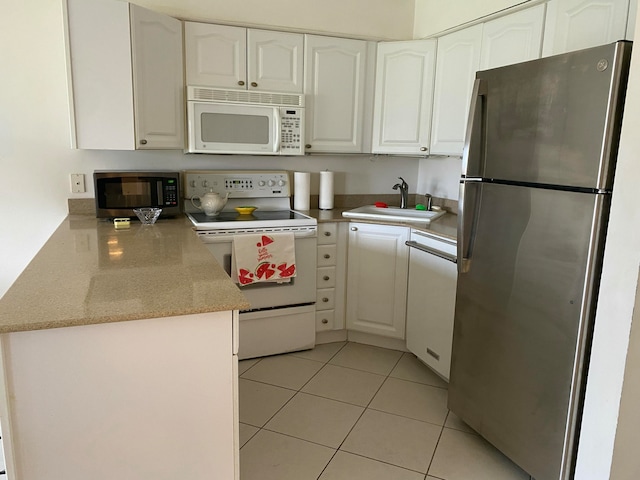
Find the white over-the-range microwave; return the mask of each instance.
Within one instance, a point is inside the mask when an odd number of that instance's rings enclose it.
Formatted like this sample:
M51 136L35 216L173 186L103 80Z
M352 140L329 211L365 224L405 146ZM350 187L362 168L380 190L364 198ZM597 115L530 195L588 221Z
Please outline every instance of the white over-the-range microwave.
M188 153L274 155L304 155L304 95L296 94L217 89L207 87L187 86L187 105Z

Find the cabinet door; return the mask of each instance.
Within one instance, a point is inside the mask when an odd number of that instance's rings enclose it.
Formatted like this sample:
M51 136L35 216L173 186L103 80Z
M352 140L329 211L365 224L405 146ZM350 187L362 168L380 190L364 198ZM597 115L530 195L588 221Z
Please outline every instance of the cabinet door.
M250 29L247 32L248 54L248 88L257 90L292 93L303 93L303 64L304 36L299 34Z
M540 5L487 22L483 26L483 33L481 53L480 70L494 68L540 58L544 22L545 6Z
M435 62L436 40L419 41L380 43L378 47L374 110L373 153L415 154L428 155Z
M305 69L306 121L307 152L332 152L359 153L363 151L363 134L365 76L367 49L367 42L358 40L307 35L304 54Z
M406 330L407 348L448 381L451 361L455 303L457 272L455 263L412 247L409 254L409 280L407 302L407 323ZM430 238L414 232L410 237L419 244L455 255L455 245Z
M409 229L404 227L357 223L350 223L347 279L347 329L370 333L388 337L403 339L405 335L405 326L408 262L408 248L405 244L409 237Z
M136 149L184 149L184 97L182 43L182 21L130 4L131 34L133 54L132 61L133 67L134 101L136 142Z
M185 22L185 64L187 85L196 85L245 90L247 77L246 70L246 29L241 27L226 26L191 22Z
M550 0L547 5L547 12L543 48L543 56L548 56L610 43L625 38L629 5L629 0Z
M468 112L474 79L480 63L480 54L483 26L480 24L469 28L440 37L438 40L431 140L431 154L462 155Z

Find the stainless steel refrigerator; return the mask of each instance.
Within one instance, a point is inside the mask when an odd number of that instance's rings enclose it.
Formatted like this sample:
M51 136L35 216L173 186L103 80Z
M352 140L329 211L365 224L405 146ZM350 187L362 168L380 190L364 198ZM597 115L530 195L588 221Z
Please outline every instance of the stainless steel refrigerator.
M458 250L458 276L451 373L448 408L537 480L572 479L598 290L631 49L631 42L617 43L477 73L465 143L459 203Z

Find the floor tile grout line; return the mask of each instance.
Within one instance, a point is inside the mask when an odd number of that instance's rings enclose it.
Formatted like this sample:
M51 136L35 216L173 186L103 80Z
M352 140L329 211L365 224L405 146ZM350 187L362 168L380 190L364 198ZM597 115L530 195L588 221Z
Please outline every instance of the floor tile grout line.
M353 452L346 450L338 450L338 451L363 458L391 466L404 470L415 473L421 474L426 476L427 474L418 470L413 469L409 468L389 462L358 453Z
M446 415L439 435L428 466L426 475L428 476L429 474L429 470L430 470L436 455L440 441L444 432L446 421L449 416L450 412L448 409L447 414L447 415Z

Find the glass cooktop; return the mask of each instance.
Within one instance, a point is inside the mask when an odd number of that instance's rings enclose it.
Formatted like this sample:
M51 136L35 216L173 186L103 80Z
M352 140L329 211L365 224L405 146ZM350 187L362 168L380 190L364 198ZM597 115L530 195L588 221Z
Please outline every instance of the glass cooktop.
M221 212L216 216L208 216L203 212L190 212L189 214L196 223L206 223L210 224L240 221L245 222L268 221L300 220L308 219L309 217L296 212L287 210L279 211L271 211L255 210L252 214L246 215L241 215L234 211L225 211Z

